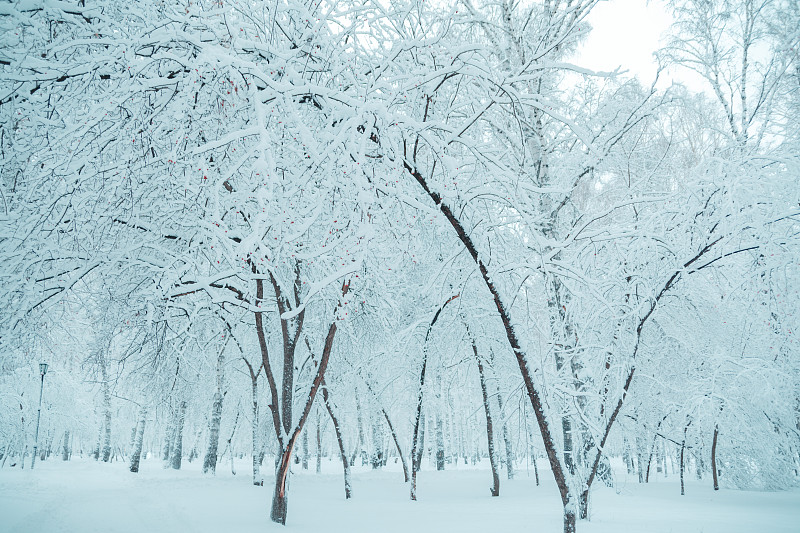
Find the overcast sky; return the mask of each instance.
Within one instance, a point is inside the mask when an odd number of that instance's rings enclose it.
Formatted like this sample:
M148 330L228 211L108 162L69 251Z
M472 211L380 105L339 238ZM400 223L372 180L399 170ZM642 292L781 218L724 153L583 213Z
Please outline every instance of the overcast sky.
M655 77L657 66L653 53L663 44L662 40L671 23L672 19L665 8L663 0L607 0L599 3L593 10L587 20L594 26L586 42L581 48L575 61L578 65L600 71L612 71L618 67L628 71L628 75L639 77L643 84L649 85ZM670 85L672 81L684 83L692 90L699 91L704 89L701 83L684 70L674 70L661 75L658 86L662 88Z

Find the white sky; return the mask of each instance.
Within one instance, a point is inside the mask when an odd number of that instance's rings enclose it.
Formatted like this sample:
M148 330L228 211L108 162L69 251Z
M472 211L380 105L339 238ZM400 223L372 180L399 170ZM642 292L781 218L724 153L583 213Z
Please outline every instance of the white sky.
M612 71L619 67L628 71L626 75L638 77L645 86L653 82L657 69L657 62L652 54L660 47L673 18L667 11L662 0L607 0L599 3L589 15L588 20L593 27L584 45L580 48L574 62L580 66L599 71ZM673 81L683 83L696 92L704 89L701 81L684 69L673 70L662 74L658 84L659 88L664 88L670 85Z

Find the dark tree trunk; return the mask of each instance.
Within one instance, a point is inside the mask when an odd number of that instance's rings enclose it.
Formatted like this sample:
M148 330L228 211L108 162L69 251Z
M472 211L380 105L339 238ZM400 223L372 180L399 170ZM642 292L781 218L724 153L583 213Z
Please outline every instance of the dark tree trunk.
M174 443L172 447L171 467L176 470L181 468L182 460L182 441L185 422L185 418L187 403L184 399L180 404L177 417Z
M443 203L441 196L430 188L424 176L415 168L410 165L407 159L404 163L405 169L417 182L437 207L444 215L469 253L478 268L485 285L491 295L505 329L507 339L518 364L528 397L533 408L555 481L558 487L564 509L564 533L573 533L575 528L575 515L570 488L564 469L558 457L557 450L539 393L534 384L533 378L528 367L527 356L520 345L509 314L499 292L493 282L490 274L471 238L462 224L447 204ZM617 407L608 422L603 440L597 450L601 451L624 399L624 394L618 402ZM626 393L633 373L631 370L625 389ZM668 283L666 290L673 281L674 277ZM595 463L599 463L599 453Z
M332 404L329 397L329 393L324 381L322 383L323 387L322 392L325 406L333 424L339 448L341 458L343 465L344 479L345 495L346 499L351 499L351 488L350 465L345 450L344 443L340 427L339 422L334 412Z
M438 319L439 315L448 304L460 295L454 295L443 304L436 312L427 330L423 346L423 360L420 374L417 406L415 418L415 424L413 432L411 457L412 463L411 483L410 496L411 500L417 500L416 482L417 474L420 467L423 448L422 442L424 431L421 427L423 420L422 410L424 389L428 359L427 342L433 327Z
M280 458L276 467L275 485L270 516L271 521L285 525L288 505L288 492L287 494L288 478L290 473L291 457L291 446L282 450Z
M483 365L478 352L475 340L470 336L473 352L477 362L484 408L486 418L488 449L489 457L493 481L493 485L490 489L490 492L493 497L499 496L500 484L495 449L492 418Z
M381 409L383 415L389 429L396 448L398 454L400 458L403 469L404 477L404 483L409 481L408 465L405 457L400 446L400 444L393 426L391 422L385 409Z
M402 464L405 482L409 482L409 475L407 462L400 445L399 440L395 431L392 423L385 409L381 406L381 412L389 430ZM368 380L365 379L364 381L370 393L373 397L376 403L380 404L380 399L371 386Z
M666 419L668 415L665 415L659 422L657 426L654 434L652 443L648 457L646 473L645 479L645 483L649 483L649 477L651 469L652 460L656 449L658 433L660 429L662 424Z
M279 431L280 426L276 425L276 436L280 445L281 454L276 469L276 475L271 514L272 521L285 525L287 509L287 501L288 495L287 488L293 449L306 423L317 393L323 381L332 349L337 327L337 320L334 316L325 340L323 351L317 368L317 372L310 388L303 411L296 425L284 434ZM266 350L266 342L261 321L261 313L256 313L257 321L256 325L258 332L265 370L271 385L270 385L273 402L277 402L277 395L275 389L272 385L271 372ZM299 269L296 282L295 293L297 305L299 305ZM263 293L260 287L260 280L257 280L257 298L261 299ZM346 295L349 289L349 283L344 283L342 287L342 296ZM281 301L279 289L273 278L277 298ZM277 410L273 410L273 415L276 422L278 421ZM284 367L284 371L293 372L293 368ZM282 303L279 308L285 308Z
M565 507L564 514L564 533L576 533L576 517L574 512Z
M144 406L141 409L139 422L137 426L137 431L132 453L130 467L130 471L138 474L142 452L147 410Z
M645 453L644 446L643 437L637 435L635 439L636 447L637 465L638 483L644 483L645 477L645 459L644 457Z
M417 473L420 469L425 443L425 430L426 422L424 413L420 412L417 424L418 428L414 430L417 438L416 447L412 442L411 463L411 484L410 488L411 492L411 499L416 501L416 483Z
M684 429L684 436L681 444L680 455L680 472L681 492L681 496L685 495L685 487L684 483L685 469L685 455L686 435L688 428L688 424Z
M645 475L645 483L649 483L649 479L652 462L657 437L654 434L653 440L648 457Z
M238 421L240 413L237 409L237 413L234 422L230 437L227 441L227 447L230 455L230 459L231 471L232 475L236 475L233 453L232 442L236 430L238 426Z
M100 457L101 448L101 444L104 432L104 425L101 424L99 431L96 445L91 455L95 461L99 461Z
M716 451L718 439L719 430L717 425L715 425L713 436L711 452L711 464L713 480L713 487L715 491L719 490L717 465L716 458Z
M685 495L684 478L684 472L685 468L684 461L685 439L682 443L680 453L680 473L681 491L681 495Z

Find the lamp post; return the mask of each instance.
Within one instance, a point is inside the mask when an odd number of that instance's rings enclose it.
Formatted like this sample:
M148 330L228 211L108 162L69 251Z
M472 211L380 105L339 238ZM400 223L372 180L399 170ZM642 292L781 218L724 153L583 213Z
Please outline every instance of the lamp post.
M41 405L42 401L43 389L44 377L47 371L48 363L39 363L41 378L40 397L38 410L36 431L35 436L35 441L32 460L31 465L31 469L33 469L35 464L36 458L38 451L38 444L39 428L41 413Z

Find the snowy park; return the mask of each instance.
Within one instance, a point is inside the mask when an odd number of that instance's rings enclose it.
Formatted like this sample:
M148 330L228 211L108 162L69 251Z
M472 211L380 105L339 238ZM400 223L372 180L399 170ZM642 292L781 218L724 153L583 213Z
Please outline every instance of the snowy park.
M347 532L779 533L800 529L800 1L781 0L0 0L0 533L332 531Z
M302 533L324 531L351 533L459 532L512 531L556 532L561 528L561 507L554 482L546 478L536 487L533 471L526 472L522 464L518 477L506 484L501 498L488 497L491 474L487 464L447 471L421 471L425 479L418 502L409 502L401 468L373 471L371 467L357 468L353 476L353 499L345 500L342 488L341 467L325 458L321 475L300 470L292 476L291 518L285 527L264 520L271 496L267 488L252 486L245 475L231 475L230 469L221 469L214 478L202 475L197 463L177 471L162 469L159 461L146 461L140 476L131 476L123 463L102 464L89 459L66 463L56 460L37 465L35 472L7 468L0 470L0 512L5 533L120 533L193 531L198 533L283 531ZM654 533L795 533L800 522L800 491L776 492L717 490L693 477L687 484L687 496L681 498L678 480L661 475L646 485L639 485L634 477L624 476L624 465L616 487L596 491L591 520L581 524L581 531L592 533L643 532ZM235 464L239 472L248 469L245 461Z

